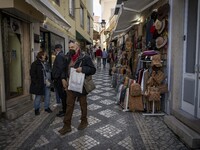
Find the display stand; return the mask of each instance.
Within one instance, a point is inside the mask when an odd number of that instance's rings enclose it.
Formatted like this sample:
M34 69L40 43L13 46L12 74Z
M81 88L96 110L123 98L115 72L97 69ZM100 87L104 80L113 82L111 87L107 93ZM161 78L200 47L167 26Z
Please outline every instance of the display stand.
M128 107L129 99L129 88L126 89L126 94L124 102L124 107L123 112L125 112L129 111Z
M150 113L144 113L141 115L148 116L164 116L164 113L155 113L155 101L153 101L152 108L152 112Z

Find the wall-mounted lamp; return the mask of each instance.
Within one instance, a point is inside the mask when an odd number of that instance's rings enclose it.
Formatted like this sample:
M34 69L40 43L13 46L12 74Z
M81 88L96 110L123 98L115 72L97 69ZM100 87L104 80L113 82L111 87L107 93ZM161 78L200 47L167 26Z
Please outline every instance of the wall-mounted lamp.
M105 20L103 18L101 23L100 23L102 28L105 28L106 24Z

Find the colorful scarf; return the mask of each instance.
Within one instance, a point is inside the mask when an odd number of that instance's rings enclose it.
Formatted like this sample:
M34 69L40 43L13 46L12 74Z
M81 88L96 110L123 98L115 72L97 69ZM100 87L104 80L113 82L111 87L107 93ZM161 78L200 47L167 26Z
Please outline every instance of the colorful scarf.
M80 54L80 50L78 50L76 54L71 57L73 62L75 62L79 56Z

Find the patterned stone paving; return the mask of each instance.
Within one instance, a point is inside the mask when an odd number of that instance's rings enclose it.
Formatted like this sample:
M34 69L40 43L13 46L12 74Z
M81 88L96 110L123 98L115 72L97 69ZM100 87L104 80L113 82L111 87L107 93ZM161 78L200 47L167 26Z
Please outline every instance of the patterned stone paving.
M111 86L111 78L108 74L108 69L98 69L96 74L93 78L96 84L96 89L92 93L88 95L88 119L89 125L85 130L79 131L77 128L80 122L80 115L81 113L79 103L76 103L73 115L72 124L72 131L63 136L61 136L57 131L63 127L63 118L54 117L50 122L46 122L46 126L36 132L31 131L29 137L31 140L27 141L26 138L23 142L23 147L18 146L18 149L45 150L108 150L161 150L188 150L167 127L164 123L162 117L144 117L141 113L123 112L122 108L114 103L116 94L114 89ZM3 124L0 121L0 149L9 149L5 147L13 142L11 140L18 137L25 127L29 127L26 123L24 118L19 122ZM36 118L32 111L31 116L33 117L27 116L29 124ZM8 129L13 129L12 132L8 133ZM18 128L15 126L24 126L24 128ZM14 135L13 137L8 137Z

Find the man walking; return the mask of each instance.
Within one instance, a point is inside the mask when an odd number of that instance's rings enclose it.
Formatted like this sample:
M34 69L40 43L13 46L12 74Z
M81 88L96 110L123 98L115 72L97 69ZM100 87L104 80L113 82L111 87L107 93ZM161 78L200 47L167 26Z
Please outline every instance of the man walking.
M71 57L67 60L70 60L67 67L67 78L65 81L63 78L62 82L67 94L67 109L63 122L65 123L64 124L63 128L58 131L62 136L68 132L71 132L71 124L72 116L76 99L79 101L81 109L81 122L78 127L78 130L82 130L86 128L88 124L87 115L87 93L84 87L82 93L77 92L69 90L68 89L68 85L70 69L72 67L76 69L76 72L81 72L85 74L85 76L87 76L95 74L96 70L91 58L87 55L81 52L79 43L77 42L70 42L69 45L69 53L72 55L68 55Z
M54 85L62 102L62 111L58 111L60 112L56 115L59 117L61 117L65 115L66 109L66 92L64 90L62 83L62 79L65 79L66 77L65 69L66 65L66 61L65 56L62 50L62 45L58 44L56 46L55 44L55 49L56 57L53 65L52 74L54 82Z
M106 51L105 52L105 48L104 48L102 53L103 65L104 69L106 65L106 62L108 55Z

